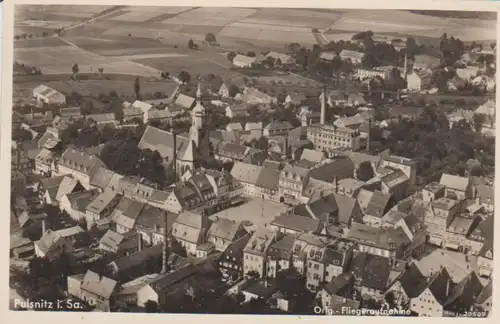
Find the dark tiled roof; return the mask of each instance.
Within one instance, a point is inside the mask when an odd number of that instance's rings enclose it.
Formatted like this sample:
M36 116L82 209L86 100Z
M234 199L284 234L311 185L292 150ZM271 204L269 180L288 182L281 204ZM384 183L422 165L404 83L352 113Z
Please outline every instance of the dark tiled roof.
M410 298L418 297L421 293L427 281L425 277L418 268L415 263L412 263L399 277L396 281L400 283L407 296Z
M468 310L473 307L477 299L483 291L483 287L476 273L472 272L454 287L445 305L445 309L455 311L459 311Z
M283 260L289 260L291 256L292 252L293 245L295 241L295 237L291 235L285 235L282 239L271 244L271 245L268 252L268 256L272 258Z
M124 271L145 262L148 258L153 257L161 257L163 248L162 244L158 244L149 248L146 248L142 250L124 257L118 259L110 263L114 263L118 271Z
M382 192L378 191L374 191L370 201L365 212L368 215L382 218L386 212L388 208L389 203L391 196L389 195L383 194Z
M309 217L297 215L291 215L285 214L277 217L271 222L272 225L302 232L314 231L318 231L320 226L320 220Z
M369 254L361 252L356 255L353 261L352 272L356 279L360 281L359 285L370 288L384 291L387 286L391 270L390 259L383 257Z

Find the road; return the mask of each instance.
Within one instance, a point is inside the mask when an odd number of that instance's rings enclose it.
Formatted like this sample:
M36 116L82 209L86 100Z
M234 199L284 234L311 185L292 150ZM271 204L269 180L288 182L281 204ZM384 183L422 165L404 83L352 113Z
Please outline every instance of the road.
M115 6L115 7L107 12L107 13L100 15L99 14L95 17L91 19L66 27L61 31L64 32L65 32L93 22L99 19L108 17L109 16L124 8L124 6Z

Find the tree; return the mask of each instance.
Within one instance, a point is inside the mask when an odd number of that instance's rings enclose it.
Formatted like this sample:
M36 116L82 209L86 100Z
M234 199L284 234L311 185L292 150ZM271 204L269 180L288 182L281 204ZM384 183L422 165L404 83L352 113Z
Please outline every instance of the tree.
M145 309L147 313L154 313L158 312L159 308L158 303L154 301L150 300L148 300L145 304Z
M229 95L232 99L233 98L239 93L240 93L240 91L239 87L234 84L231 84L229 87Z
M77 80L79 71L79 67L77 63L74 63L73 67L72 65L72 78L75 80Z
M232 63L234 58L235 58L237 54L233 51L229 52L227 55L227 59Z
M14 127L16 128L12 128L12 140L18 142L27 142L33 140L32 134L27 130L19 127Z
M185 84L189 83L191 79L191 75L186 71L181 71L178 76L179 80L184 84Z
M256 271L254 270L247 272L247 277L253 279L258 279L260 278L260 274Z
M103 77L103 73L104 69L101 67L97 69L99 70L98 71L101 78Z
M374 177L374 172L371 163L368 161L363 161L359 166L356 172L356 177L357 175L358 180L365 182L366 182Z
M216 38L214 34L212 33L207 33L205 36L205 41L209 43L209 44L216 43Z
M43 32L42 35L43 37L47 37L48 35L48 33L47 32Z
M140 81L138 76L137 76L134 83L134 89L135 95L137 100L140 100Z
M256 57L256 53L253 51L248 51L247 54L248 57Z
M195 45L193 40L191 38L188 42L188 47L189 49L193 49Z
M473 116L473 124L474 128L477 133L480 133L483 126L486 121L486 116L483 114L479 113L475 113Z

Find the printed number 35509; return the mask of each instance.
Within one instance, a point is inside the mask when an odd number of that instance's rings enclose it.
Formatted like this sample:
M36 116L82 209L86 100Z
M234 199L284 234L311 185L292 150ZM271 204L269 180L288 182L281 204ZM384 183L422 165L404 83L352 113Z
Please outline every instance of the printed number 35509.
M487 313L485 312L466 312L461 316L466 317L486 317Z

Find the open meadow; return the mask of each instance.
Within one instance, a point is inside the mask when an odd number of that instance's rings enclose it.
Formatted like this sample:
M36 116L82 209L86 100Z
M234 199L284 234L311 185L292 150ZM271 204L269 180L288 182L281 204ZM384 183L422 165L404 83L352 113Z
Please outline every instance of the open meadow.
M159 77L160 72L152 68L124 60L112 59L81 50L72 46L68 45L66 46L46 46L23 48L14 48L14 54L15 60L20 63L41 68L43 74L56 74L71 73L71 69L73 64L77 63L81 72L88 72L97 71L98 68L103 68L106 73L125 74L154 77Z
M177 74L182 71L187 71L194 79L197 75L202 76L212 73L223 78L228 78L239 75L239 73L231 70L228 66L230 64L225 57L221 56L220 61L226 60L225 65L217 61L206 58L189 56L183 57L175 57L171 56L169 57L154 57L138 59L134 59L133 62L148 66L158 70L167 72L173 74Z
M44 81L43 84L68 94L74 91L84 96L96 97L101 93L108 93L114 90L121 98L132 97L135 95L134 90L134 80L82 80L77 82L68 80L61 76L60 80ZM146 80L141 80L141 92L144 94L152 94L157 92L164 93L167 95L171 94L177 86L176 83L169 81L162 81L150 82ZM25 82L15 82L14 84L13 91L14 97L25 98L30 97L34 88L40 84L39 82L33 81Z

